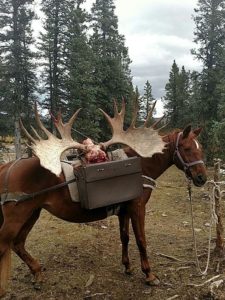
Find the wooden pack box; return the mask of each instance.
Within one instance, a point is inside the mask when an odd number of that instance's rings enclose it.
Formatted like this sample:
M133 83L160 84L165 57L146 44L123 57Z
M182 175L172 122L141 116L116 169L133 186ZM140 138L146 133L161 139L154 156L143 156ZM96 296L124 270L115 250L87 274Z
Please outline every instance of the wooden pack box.
M92 209L111 205L134 199L142 194L143 190L143 186L141 164L141 159L137 157L133 157L127 159L87 165L75 170L75 174L77 178L77 184L79 193L79 197L82 207L88 209Z

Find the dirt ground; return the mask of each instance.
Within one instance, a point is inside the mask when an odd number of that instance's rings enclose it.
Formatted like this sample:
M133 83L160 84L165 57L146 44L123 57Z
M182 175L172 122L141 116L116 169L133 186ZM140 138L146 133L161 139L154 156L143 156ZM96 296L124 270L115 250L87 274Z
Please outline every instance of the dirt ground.
M133 267L133 274L129 276L124 274L124 270L121 264L121 246L119 234L117 217L113 216L103 221L86 224L71 224L58 219L43 211L41 216L30 235L27 242L27 248L35 257L39 258L45 270L45 282L40 290L32 284L32 276L27 268L21 260L13 254L13 269L9 291L4 300L15 299L29 300L34 299L50 300L73 299L85 299L142 300L149 299L153 300L176 299L225 299L225 288L224 277L225 263L218 264L218 258L212 255L207 276L200 276L195 267L195 263L191 226L190 205L188 199L186 180L183 173L172 167L158 179L158 187L154 192L147 206L146 225L146 233L149 257L154 271L161 280L161 284L156 287L145 286L144 277L140 268L139 253L137 249L132 231L130 239L130 257ZM201 256L201 268L205 268L206 258L207 248L210 218L209 209L209 201L206 196L207 190L203 188L194 188L193 192L195 229L197 236L198 252ZM217 275L216 280L219 286L204 282ZM213 240L211 244L211 251L215 246L215 225L213 231ZM189 286L192 284L199 284L203 286Z

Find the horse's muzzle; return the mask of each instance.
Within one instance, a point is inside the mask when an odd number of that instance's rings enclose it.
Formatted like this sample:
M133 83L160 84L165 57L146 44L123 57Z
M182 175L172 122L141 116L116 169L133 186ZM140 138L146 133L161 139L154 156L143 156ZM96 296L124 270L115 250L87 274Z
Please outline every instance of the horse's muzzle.
M201 174L199 174L196 176L192 178L193 182L195 186L200 187L204 185L206 183L207 179L206 175L199 173Z

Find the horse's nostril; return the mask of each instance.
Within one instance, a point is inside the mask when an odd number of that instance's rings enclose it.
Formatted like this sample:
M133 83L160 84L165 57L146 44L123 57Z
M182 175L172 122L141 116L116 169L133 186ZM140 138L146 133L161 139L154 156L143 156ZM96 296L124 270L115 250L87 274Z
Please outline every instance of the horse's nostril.
M205 183L206 181L206 179L204 175L202 174L198 174L197 179L199 183Z

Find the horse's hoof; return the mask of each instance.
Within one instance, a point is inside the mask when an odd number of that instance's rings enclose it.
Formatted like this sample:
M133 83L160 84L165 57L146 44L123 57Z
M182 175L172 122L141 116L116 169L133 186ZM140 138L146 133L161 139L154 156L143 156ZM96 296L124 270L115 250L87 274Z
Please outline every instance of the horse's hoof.
M43 282L44 282L43 275L41 272L39 272L35 274L33 280L32 278L32 283L35 290L41 290Z
M4 297L6 293L6 291L1 288L0 289L0 298Z
M153 279L149 278L146 278L145 283L150 286L158 286L160 283L159 277L158 279L155 275Z
M133 273L133 270L130 268L126 269L125 270L125 274L130 275L134 274Z
M34 289L37 290L41 290L42 286L43 285L39 282L35 282L33 285Z

